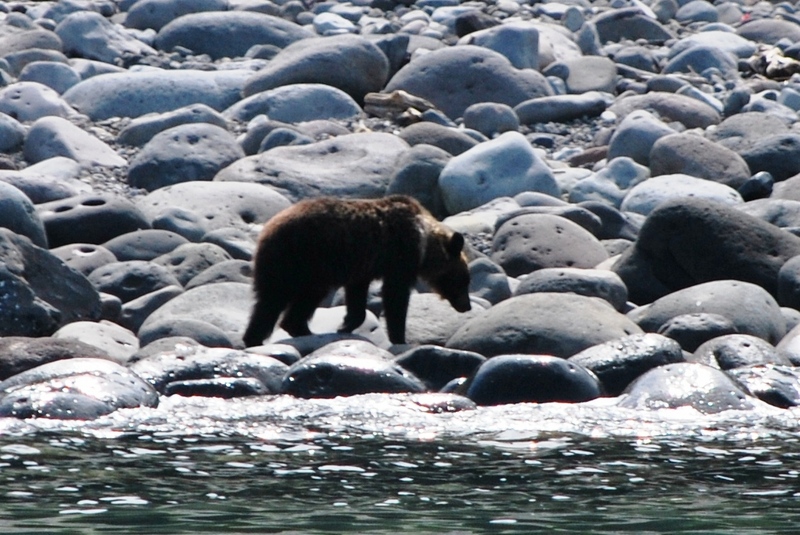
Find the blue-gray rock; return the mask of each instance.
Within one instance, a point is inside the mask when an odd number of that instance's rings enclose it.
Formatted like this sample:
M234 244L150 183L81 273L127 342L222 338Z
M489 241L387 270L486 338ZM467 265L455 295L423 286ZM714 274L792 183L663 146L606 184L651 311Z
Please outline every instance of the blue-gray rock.
M72 243L82 243L101 244L123 234L137 230L150 228L150 224L143 214L132 202L121 196L107 193L93 193L80 195L61 200L40 204L37 209L46 229L49 246L53 248Z
M439 391L448 383L454 379L469 377L486 359L482 356L473 352L450 349L435 345L420 345L402 353L395 358L394 362L410 372L425 383L428 390Z
M171 251L153 259L153 263L167 268L177 279L184 286L193 278L206 269L217 263L231 259L227 252L219 246L209 243L185 243Z
M110 360L109 355L99 348L77 340L67 339L57 339L50 337L37 337L5 336L0 339L0 381L41 365L51 362L79 357L93 358Z
M43 84L57 92L58 94L62 94L67 90L81 81L80 75L70 66L56 61L34 61L29 63L20 71L19 80L22 81L37 82Z
M800 374L795 367L789 366L767 364L734 369L727 372L732 378L747 389L752 395L769 404L781 408L788 408L800 405Z
M90 420L123 408L154 407L158 405L158 396L155 390L126 367L106 360L91 358L75 358L44 364L0 382L0 416L23 418L44 418L74 420Z
M540 41L540 33L538 29L527 21L519 21L501 24L490 28L484 28L466 35L458 43L463 45L470 44L493 50L505 56L516 69L531 69L538 70L540 63L539 53Z
M448 339L465 323L482 312L482 307L473 305L472 310L462 313L457 312L447 301L442 299L438 294L430 292L413 293L409 301L408 316L406 323L406 340L407 344L423 345L428 344L445 345Z
M261 153L280 146L301 145L309 144L314 142L314 140L295 129L279 127L272 130L265 136L256 152Z
M22 52L33 49L60 51L62 50L62 42L58 35L52 31L46 30L33 24L27 27L20 27L9 24L5 24L3 34L0 38L0 56L8 56L18 52Z
M677 342L660 334L647 333L626 336L619 339L592 346L569 358L569 360L593 372L603 385L605 394L614 397L620 395L630 383L649 370L663 365L684 362L683 351Z
M658 333L677 341L686 352L693 352L704 343L715 338L738 333L738 329L731 319L721 314L702 312L696 312L677 315L669 319L659 327Z
M206 347L234 348L238 346L233 337L215 325L207 321L195 319L188 317L179 317L177 318L169 318L156 321L144 321L141 325L137 334L141 345L145 346L159 340L178 337L191 339Z
M283 376L288 371L288 366L273 357L224 348L212 348L195 346L178 350L161 352L140 359L130 365L130 369L161 393L166 393L173 388L187 388L183 386L170 387L174 384L196 380L245 378L257 380L263 387L265 395L279 393Z
M641 71L656 73L660 70L657 58L653 51L644 46L635 45L624 46L613 55L613 59L617 64L632 67Z
M572 293L589 297L596 297L606 300L618 311L623 311L627 301L627 289L618 275L613 272L605 270L579 268L556 267L539 269L521 278L520 283L514 290L514 295L521 295L541 292L562 293Z
M575 203L590 201L598 201L607 203L618 208L632 187L650 178L650 171L648 167L636 163L632 158L625 156L618 156L608 162L606 166L597 172L576 182L569 192L568 198L570 202Z
M638 326L622 314L618 313L606 302L600 299L569 294L549 293L538 293L513 297L496 305L469 321L456 332L447 343L447 347L473 351L488 357L511 353L546 354L567 358L589 347L625 336L643 332Z
M775 346L761 338L752 335L742 334L728 334L711 339L699 346L692 354L691 360L724 370L732 370L738 368L766 365L772 365L791 366L792 364L786 356L777 350Z
M87 276L96 269L106 264L117 261L117 258L109 251L100 245L81 243L73 243L50 249L50 252L63 261L66 265L85 276Z
M210 230L232 227L252 232L254 225L263 223L291 204L288 199L270 187L254 184L235 182L186 182L162 188L136 200L136 204L148 221L156 222L160 219L170 217L174 223L170 226L179 234L182 228L192 236L198 236L194 231L204 230L195 240L199 242L203 235Z
M186 285L187 290L206 284L211 284L223 282L235 282L248 284L252 284L252 279L253 275L252 270L253 265L251 261L240 259L233 259L217 263L201 272L189 281Z
M655 91L641 95L633 95L619 99L609 107L609 111L613 112L619 117L623 117L636 110L644 109L658 114L664 121L678 121L688 128L706 128L711 125L718 124L721 120L720 113L711 106L692 97L668 92Z
M112 262L98 268L88 275L88 279L98 291L116 296L124 303L168 286L181 285L177 279L170 270L161 265L143 260L129 260L131 261Z
M20 81L3 88L0 92L0 112L5 114L19 121L25 122L34 121L46 116L53 116L66 117L74 112L68 103L63 100L57 92L43 84L31 81Z
M192 13L211 11L219 12L229 10L229 0L138 0L132 4L125 17L125 26L141 30L150 29L158 31L169 22L181 16Z
M224 129L207 123L194 123L180 125L166 130L154 136L138 153L132 160L128 169L128 182L131 186L151 191L178 183L193 181L210 181L223 168L243 157L244 153L233 136Z
M80 164L71 158L63 157L55 157L32 165L20 170L0 170L0 181L13 185L28 196L34 204L40 204L51 201L58 200L94 191L91 186L78 178L82 172Z
M20 122L5 113L0 113L0 152L13 152L22 145L26 131Z
M131 356L139 349L139 342L134 333L115 323L104 321L99 322L85 321L76 321L63 326L52 335L53 339L77 340L86 344L97 348L106 355L107 359L122 365L126 365Z
M776 18L764 18L752 20L742 25L737 28L736 33L740 36L751 41L772 45L783 39L787 39L793 43L800 41L800 25L792 21Z
M293 201L305 198L327 195L342 197L375 198L384 195L397 160L409 147L402 139L389 133L374 132L344 135L306 145L278 147L262 154L242 158L219 172L213 180L225 182L251 182L267 185Z
M44 225L32 202L25 194L15 187L0 180L0 227L6 228L16 233L27 237L37 246L47 248L48 244Z
M743 203L743 199L737 190L727 185L683 174L670 174L650 178L632 187L627 193L620 206L621 210L647 215L666 202L690 197L721 205L733 207Z
M63 51L67 54L114 64L117 60L127 56L141 56L152 55L156 53L154 49L113 24L106 18L98 13L90 11L79 11L65 17L56 27L55 32L62 41Z
M189 49L195 54L207 54L213 59L243 57L252 46L258 44L263 45L268 44L283 48L298 40L308 38L313 35L310 31L290 21L271 15L246 11L220 11L216 12L192 13L178 17L161 28L155 39L155 47L160 50L169 52L178 47Z
M527 355L505 354L489 359L481 365L465 386L466 396L478 405L497 405L515 403L546 403L551 402L578 403L592 400L600 396L603 390L597 378L581 366L561 358L545 355Z
M167 253L188 242L184 237L169 231L154 229L145 229L123 234L104 243L103 247L113 254L118 261L130 261L139 260L148 261Z
M649 371L632 383L625 392L618 405L623 408L642 410L674 409L684 407L690 407L703 414L716 414L730 410L751 410L755 407L753 398L749 397L741 388L722 371L696 363L677 363L659 367Z
M227 252L233 259L249 260L253 257L256 247L256 239L250 235L252 234L236 228L222 228L207 232L202 238L202 242L217 245Z
M403 194L411 196L416 199L437 218L442 219L448 215L438 184L440 174L451 157L450 153L440 148L425 144L421 144L413 146L400 156L394 169L385 194Z
M717 69L726 79L735 79L739 77L736 58L730 54L714 46L704 45L697 45L686 50L675 56L667 62L662 71L664 74L668 74L681 72L686 73L701 73L709 69Z
M188 70L153 70L131 71L91 77L74 86L62 96L66 102L95 121L116 117L137 117L149 113L165 113L196 104L204 104L218 111L226 109L241 98L241 91L251 72L246 70L199 71Z
M563 79L568 94L582 94L592 91L596 91L608 93L614 93L616 87L617 69L614 61L606 57L598 56L586 56L577 58L568 59L550 64L543 72L546 76L554 76Z
M520 124L519 118L513 108L505 104L490 102L472 104L464 112L463 119L465 127L471 129L475 130L490 138L508 131L518 131Z
M601 43L612 41L617 42L624 40L634 41L642 39L652 43L662 43L675 37L671 32L654 19L649 17L641 11L639 7L620 8L604 11L590 20L596 27Z
M229 119L246 122L261 114L267 115L270 119L291 124L323 119L344 120L351 120L359 116L362 112L360 107L347 93L335 87L319 83L296 83L282 86L254 94L238 102L223 112L224 116Z
M380 91L384 86L389 74L389 61L379 47L364 37L349 34L327 37L305 39L286 47L262 69L247 81L243 94L248 96L281 86L296 84L324 84L340 89L349 95L360 104L367 93Z
M118 320L117 321L120 325L133 332L139 332L141 326L147 318L156 310L175 297L184 292L183 288L179 285L168 286L122 304Z
M680 133L662 136L653 145L650 154L650 169L653 176L675 174L684 174L724 184L738 190L749 178L752 174L745 160L732 150L697 135Z
M753 55L758 49L757 44L750 40L742 37L731 31L717 30L707 30L688 35L682 38L669 49L669 57L671 58L687 50L696 46L712 46L722 51L733 55L738 58L746 59Z
M607 159L612 160L619 157L628 157L641 165L648 166L650 162L650 156L651 150L656 141L668 135L677 133L674 129L645 110L636 110L624 117L615 130L609 142Z
M769 294L776 295L778 274L782 265L791 258L800 254L800 239L768 223L746 214L734 208L696 198L682 198L664 204L650 214L641 229L635 245L627 250L613 267L627 285L630 299L636 303L648 303L671 292L707 281L733 279L752 282L765 288ZM731 240L729 236L736 236L737 240ZM701 312L697 309L686 312Z
M607 242L603 244L608 249L607 245L609 241L620 240L630 242L635 240L637 236L644 218L637 214L625 213L604 202L590 200L588 201L581 201L577 206L590 212L600 220L601 224L599 229L593 230L593 234L602 241Z
M689 24L695 22L717 22L719 16L716 7L702 0L691 0L680 7L675 15L675 20L683 24Z
M601 243L588 231L579 225L560 216L548 214L524 214L510 219L499 226L492 241L491 259L503 268L509 276L516 277L544 268L574 267L579 268L591 268L608 258L607 254Z
M769 172L776 181L782 181L800 173L800 135L791 133L769 136L761 139L740 153L752 173L764 171Z
M536 191L556 197L560 196L560 190L550 169L535 152L523 135L517 132L507 132L492 140L482 143L458 156L453 157L445 166L439 178L439 185L445 205L449 213L454 214L480 206L499 197L510 196L526 191Z
M26 136L23 150L26 160L34 163L44 161L56 157L68 157L87 167L95 166L112 167L121 167L127 165L126 160L115 152L110 146L64 118L52 116L39 118L31 127Z
M404 90L429 101L452 119L459 118L470 105L488 101L502 103L513 107L522 102L538 96L550 95L551 91L546 79L538 72L530 69L516 70L505 56L491 50L471 45L465 45L436 50L420 56L401 69L386 85L385 91Z
M589 92L581 95L566 95L540 96L526 99L514 106L514 110L518 117L521 124L530 124L554 122L567 122L584 117L597 117L605 111L608 105L607 98L598 92Z
M654 301L650 304L632 310L626 315L646 332L656 332L671 319L683 314L698 313L718 314L729 319L740 333L754 335L775 345L786 334L786 325L777 302L761 287L751 283L732 280L717 280L692 286L671 293Z
M207 123L223 128L227 128L227 123L224 117L215 110L204 104L194 104L162 114L150 114L134 119L120 131L117 141L122 144L134 146L141 146L148 142L157 134L166 130L183 124L194 123Z
M512 294L507 275L501 267L486 257L479 257L469 263L470 277L469 293L492 304L495 304L512 296Z
M795 256L784 263L781 267L778 273L776 298L781 305L796 308L800 308L800 256Z
M788 133L788 126L779 118L769 114L754 112L744 112L728 117L718 125L716 129L708 132L708 138L734 151L741 155L746 151L768 138L781 134Z

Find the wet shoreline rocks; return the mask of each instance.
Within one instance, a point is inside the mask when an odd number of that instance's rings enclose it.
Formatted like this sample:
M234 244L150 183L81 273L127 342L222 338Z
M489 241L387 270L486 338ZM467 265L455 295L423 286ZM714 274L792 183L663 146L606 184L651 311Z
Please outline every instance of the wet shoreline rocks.
M0 2L0 417L91 419L122 409L154 407L163 396L265 396L332 397L384 392L430 400L430 411L468 410L503 403L583 402L611 396L618 407L643 411L691 406L702 415L769 404L782 409L800 404L800 121L800 27L792 4L617 2L536 3L366 0L307 4L295 1L90 0L78 2ZM392 346L386 335L378 283L369 288L367 320L351 335L334 334L346 312L341 292L328 296L311 321L313 335L292 339L279 329L262 346L244 349L241 338L252 306L252 257L260 227L283 209L303 199L324 196L375 198L394 193L409 194L467 239L473 311L460 315L420 284L410 298L407 344Z

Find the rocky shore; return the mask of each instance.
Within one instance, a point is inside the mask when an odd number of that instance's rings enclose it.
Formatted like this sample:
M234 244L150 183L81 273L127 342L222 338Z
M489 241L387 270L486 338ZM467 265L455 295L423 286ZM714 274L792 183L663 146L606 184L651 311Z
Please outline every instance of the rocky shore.
M791 3L677 0L527 3L510 0L460 3L456 0L305 2L298 0L73 0L0 4L0 417L90 419L124 408L155 407L166 395L233 397L284 395L317 398L375 393L406 393L425 410L439 412L518 402L583 402L610 396L619 407L646 410L689 406L702 413L800 405L800 171L800 17ZM251 260L262 223L293 203L312 197L374 198L393 193L411 195L468 240L473 310L462 315L421 285L410 299L406 345L390 345L382 322L379 283L371 289L368 318L353 335L333 335L344 315L341 292L331 296L311 321L312 336L290 339L278 329L264 346L244 350L241 339L252 305Z

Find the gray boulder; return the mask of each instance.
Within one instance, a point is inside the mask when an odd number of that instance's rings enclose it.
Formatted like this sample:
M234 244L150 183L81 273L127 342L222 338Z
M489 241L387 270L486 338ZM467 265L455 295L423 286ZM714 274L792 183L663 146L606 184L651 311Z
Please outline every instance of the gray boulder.
M48 244L44 225L34 205L28 197L17 188L0 180L0 227L9 229L13 232L27 237L37 246L47 248Z
M111 23L107 18L98 13L91 11L79 11L65 17L54 30L63 43L63 50L66 54L105 62L113 64L118 60L126 56L134 56L151 55L156 53L154 49Z

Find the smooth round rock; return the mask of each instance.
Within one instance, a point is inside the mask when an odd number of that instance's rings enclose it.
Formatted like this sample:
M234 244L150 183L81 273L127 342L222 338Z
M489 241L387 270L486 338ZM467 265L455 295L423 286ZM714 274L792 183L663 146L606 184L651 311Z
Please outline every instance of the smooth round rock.
M676 341L661 335L652 333L628 335L619 339L592 346L569 358L569 360L591 371L600 381L604 388L605 394L612 397L620 395L630 383L646 372L656 367L685 361L682 349Z
M36 207L45 226L50 247L57 247L71 243L80 243L101 244L123 234L150 227L149 223L141 211L130 201L120 196L104 193L94 193L81 195L61 200L41 204Z
M135 156L128 167L128 182L131 186L151 191L178 183L193 181L210 181L223 168L243 157L244 153L233 136L224 129L207 123L177 125L154 136Z
M125 19L125 26L141 30L150 29L157 31L170 22L178 17L192 13L210 11L226 11L229 7L229 0L140 0L133 3L128 10Z
M51 336L55 339L62 339L77 340L97 348L108 356L108 360L111 360L119 364L126 365L131 356L139 350L139 342L134 333L114 323L105 321L97 322L80 321L71 323L62 327Z
M517 353L546 354L567 358L589 347L625 336L643 332L638 326L623 315L617 312L606 302L600 299L569 294L547 293L539 293L513 297L496 305L469 321L456 332L447 343L447 347L476 352L488 357L512 352Z
M654 144L661 138L675 133L675 130L645 110L636 110L626 116L617 127L609 142L608 155L609 160L620 157L628 157L640 164L647 166L650 162L650 154Z
M140 359L130 365L130 369L161 393L186 391L187 386L182 384L187 381L218 379L230 380L239 378L256 380L262 385L264 394L279 393L283 376L288 369L287 365L270 356L223 348L212 348L200 346L183 346L176 350L160 352ZM221 386L217 391L225 391Z
M0 227L6 228L18 234L28 237L36 245L47 249L48 243L44 225L34 205L26 195L13 186L0 181Z
M387 92L403 90L429 101L452 119L459 118L470 105L482 102L498 102L512 107L532 97L550 95L551 91L545 78L533 69L516 70L505 56L491 50L471 45L465 45L436 50L420 56L398 71L383 89Z
M32 81L21 81L10 85L0 90L0 112L5 114L19 121L27 122L36 120L46 116L52 116L65 117L74 112L68 103L64 101L58 93L46 85Z
M777 287L776 297L780 305L800 309L800 256L794 256L783 264L778 272Z
M593 90L612 94L616 88L617 69L615 62L604 56L584 56L564 60L550 64L543 72L547 76L555 76L563 79L568 94L583 94Z
M464 112L463 118L465 127L471 129L476 130L490 138L508 131L518 131L520 122L516 113L512 107L505 104L490 102L472 104Z
M434 146L444 150L453 156L458 155L478 145L478 141L458 129L429 122L420 122L409 126L400 131L399 137L413 147L422 144Z
M509 276L516 277L544 268L574 267L579 268L591 268L607 259L608 255L600 242L590 233L579 225L560 216L545 214L526 214L512 218L501 225L497 230L492 241L491 259L503 268Z
M489 359L481 365L466 385L466 396L478 405L497 405L515 403L546 403L550 402L577 403L593 400L601 395L601 387L596 377L577 364L564 359L547 355L525 355L505 354Z
M278 147L267 152L243 158L220 171L213 180L224 182L247 182L267 185L293 201L324 195L348 198L374 198L383 196L397 160L408 148L407 144L398 137L389 133L374 132L343 135L307 145Z
M736 31L738 35L748 40L759 43L763 43L772 45L785 38L794 43L800 40L800 29L796 23L792 21L775 18L766 18L762 19L754 19L740 26Z
M41 365L51 362L82 357L110 360L109 354L97 347L74 339L58 339L50 337L35 337L5 336L0 339L0 381Z
M569 191L568 200L573 203L578 203L590 201L598 201L619 208L625 197L632 188L650 177L650 171L648 167L636 163L631 157L619 156L610 160L606 166L595 173L577 181Z
M733 369L727 372L735 381L747 388L752 395L771 405L781 408L788 408L800 405L800 373L796 367L766 364Z
M759 144L765 139L775 136L788 133L788 129L785 123L780 118L767 113L749 112L742 112L726 118L714 129L709 130L708 138L734 151L741 155L746 151Z
M719 18L719 14L714 6L701 0L691 0L680 7L676 13L675 20L684 24L696 22L716 22Z
M357 102L362 102L367 93L381 91L384 87L389 74L389 63L387 57L376 44L361 36L349 35L304 39L288 46L276 55L268 64L249 79L243 91L244 96L248 97L264 91L293 84L324 84L341 90L349 95ZM336 68L346 64L346 69Z
M80 75L72 68L68 65L55 61L34 61L26 65L21 71L19 75L19 80L24 81L37 82L45 85L60 94L64 92L81 81Z
M499 197L511 196L524 191L536 191L557 197L561 194L552 172L536 153L523 135L517 132L507 132L492 140L485 142L450 160L443 169L439 178L439 185L446 208L450 213L454 214L475 208Z
M252 284L253 273L253 265L250 261L239 259L233 259L219 262L204 270L189 281L186 285L187 290L206 284L213 284L223 282L236 282L248 284Z
M98 166L119 167L127 165L127 161L119 155L108 145L62 117L44 117L39 119L31 126L25 139L23 151L26 159L31 162L40 162L56 157L65 157L73 159L83 166Z
M175 285L180 285L180 283L170 270L158 264L141 260L132 260L130 261L112 262L100 267L89 274L88 278L98 291L116 296L124 303L165 287Z
M171 21L160 29L154 43L156 48L169 53L178 46L192 51L195 55L206 54L215 60L225 57L232 58L243 57L253 45L272 45L283 48L298 40L305 39L314 35L306 29L292 22L275 16L249 11L218 11L187 14Z
M608 301L616 310L621 311L625 308L627 300L627 289L621 279L613 272L604 270L584 268L542 268L526 275L520 279L520 284L514 289L514 295L521 295L541 292L562 293L573 293L590 297L597 297Z
M597 30L601 42L605 43L609 41L617 42L625 40L634 41L641 39L651 43L662 43L674 37L670 31L662 26L658 21L642 12L638 6L620 8L604 11L591 19Z
M0 150L4 152L12 152L19 148L23 143L26 130L21 123L12 117L4 113L0 113Z
M155 390L126 367L107 360L91 358L74 358L44 364L0 382L0 416L23 418L44 418L74 420L90 420L124 408L153 407L158 405L158 396Z
M402 353L395 358L394 362L410 372L423 381L429 390L438 391L453 379L469 377L486 359L482 356L473 352L450 349L435 345L420 345Z
M406 343L418 345L432 344L445 345L448 339L465 323L482 312L481 306L473 306L469 312L461 313L454 310L451 305L437 294L430 292L424 293L413 293L409 301L408 316L406 322Z
M501 24L488 28L482 28L467 34L459 41L460 45L470 44L493 50L505 56L516 69L538 69L540 65L540 59L539 55L540 43L544 38L536 27L526 22L519 21Z
M351 120L361 115L362 110L352 97L340 89L320 83L296 83L281 86L254 94L238 102L223 112L225 118L246 122L261 114L267 115L270 119L291 124L324 119L341 120Z
M170 112L159 114L148 114L131 120L120 132L117 138L117 143L133 146L142 146L152 139L156 134L177 126L190 123L207 123L223 128L227 128L227 121L219 112L204 104L193 104Z
M786 325L777 302L761 287L747 282L728 280L718 280L693 286L672 293L656 300L651 304L634 309L626 315L646 332L656 332L666 323L677 316L694 313L718 314L729 319L740 333L756 336L774 344L778 343L786 332Z
M117 322L122 326L133 332L139 333L141 326L148 317L156 310L172 299L183 293L184 289L179 285L174 285L157 290L122 304Z
M694 98L680 94L656 91L641 95L628 96L617 100L608 109L619 117L624 117L636 110L644 109L656 113L665 121L678 121L688 128L706 128L722 121L719 112L709 105Z
M521 124L529 125L539 123L560 122L567 122L584 117L596 117L602 114L608 107L608 99L599 92L589 92L581 95L546 95L527 98L517 104L513 108L518 117Z
M729 370L746 367L766 365L792 366L791 362L771 344L763 339L752 335L742 334L728 334L711 339L699 346L693 353L691 360L724 370Z
M717 337L739 333L738 329L730 319L721 314L698 312L694 313L681 314L669 319L658 329L658 333L677 341L686 352L693 352L702 344Z
M732 150L697 135L678 133L661 137L653 145L649 157L650 170L653 176L675 174L684 174L720 183L737 189L750 179L752 174L745 160Z
M495 304L512 296L508 278L504 270L497 264L486 257L479 257L469 263L470 277L470 282L469 293L492 304Z
M700 73L709 69L715 69L721 73L723 77L730 79L737 79L739 76L736 58L715 46L711 45L697 45L686 50L672 57L666 64L662 70L662 74L669 74L681 72L686 73Z
M410 195L416 199L438 219L442 219L448 215L438 184L439 177L443 168L451 158L451 154L440 148L425 144L414 146L399 156L391 177L386 191L386 195L397 194Z
M186 243L165 254L153 259L152 263L163 266L176 277L179 283L184 286L193 278L206 269L217 263L232 259L225 250L216 245L208 243Z
M80 164L71 158L61 157L55 157L29 166L19 171L9 170L0 170L0 181L10 184L24 193L35 204L40 204L91 192L93 187L78 178L83 171Z
M766 137L756 142L749 148L741 152L742 157L749 167L750 171L754 173L765 171L770 173L776 181L785 180L800 173L800 135L792 133L775 135Z
M232 348L237 345L231 336L215 325L207 321L195 319L188 317L170 318L157 321L143 321L137 334L141 345L145 346L161 339L178 337L187 338L197 341L201 346L212 347Z
M73 13L65 17L54 30L63 43L63 50L67 55L87 58L114 64L116 60L128 56L143 56L155 54L155 50L151 47L113 24L105 17L94 11L88 10Z
M91 272L100 267L109 263L118 261L116 256L104 247L96 244L73 243L50 249L51 253L63 261L66 265L87 277Z
M103 247L114 255L118 261L150 260L167 253L188 242L185 238L175 233L163 230L153 229L145 229L123 234L104 243Z
M680 173L652 177L632 187L625 196L620 206L621 210L647 215L651 213L658 207L671 200L675 201L689 197L717 204L730 206L741 205L744 201L737 190L727 185Z
M659 367L645 373L628 387L618 405L623 408L642 410L674 409L684 407L690 407L703 414L716 414L730 410L751 410L755 407L752 399L732 380L723 371L696 363L677 363Z
M288 199L270 187L254 184L235 182L185 182L162 188L136 200L136 204L147 220L153 221L154 225L160 221L160 227L173 229L177 233L200 240L209 230L232 227L252 232L253 226L263 223L291 204Z

